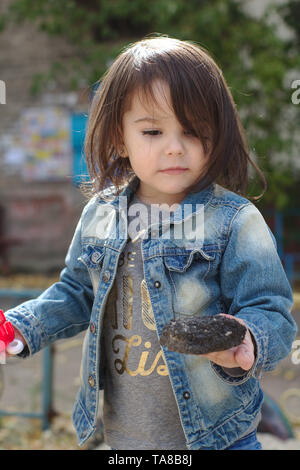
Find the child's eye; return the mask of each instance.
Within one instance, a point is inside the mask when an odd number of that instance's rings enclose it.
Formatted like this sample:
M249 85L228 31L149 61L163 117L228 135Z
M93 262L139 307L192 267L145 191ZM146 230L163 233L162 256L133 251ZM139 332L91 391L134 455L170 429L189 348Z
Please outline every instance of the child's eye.
M185 135L195 136L193 137L197 136L196 135L194 131L192 130L186 130L184 131Z
M148 130L146 131L142 131L142 134L145 135L156 136L162 133L158 130Z

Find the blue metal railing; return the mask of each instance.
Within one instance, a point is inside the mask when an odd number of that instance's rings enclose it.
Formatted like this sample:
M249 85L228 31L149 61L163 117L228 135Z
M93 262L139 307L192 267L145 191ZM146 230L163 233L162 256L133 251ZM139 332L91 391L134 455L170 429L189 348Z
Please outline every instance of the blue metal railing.
M296 251L292 252L287 251L284 241L285 230L285 219L288 217L298 217L300 221L300 209L287 209L281 212L275 212L267 211L263 212L263 216L269 216L274 217L274 228L273 232L277 243L277 250L282 262L287 276L292 288L294 288L295 282L296 280L300 280L300 271L297 267L298 262L300 265L300 252ZM300 235L298 244L300 245Z

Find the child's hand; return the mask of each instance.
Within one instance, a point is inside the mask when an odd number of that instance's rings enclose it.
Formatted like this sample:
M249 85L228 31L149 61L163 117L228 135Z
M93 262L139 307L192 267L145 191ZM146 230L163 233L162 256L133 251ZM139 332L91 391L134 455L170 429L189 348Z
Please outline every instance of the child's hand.
M245 370L250 370L255 360L254 349L254 345L248 328L243 341L240 345L227 350L209 353L202 356L207 358L213 362L223 367L230 368L240 367ZM227 314L219 314L224 315L237 321L246 326L243 320Z
M15 339L17 339L21 341L23 344L25 348L26 342L26 341L21 333L13 326L15 337ZM6 356L9 357L14 357L14 355L13 354L9 354L6 350Z

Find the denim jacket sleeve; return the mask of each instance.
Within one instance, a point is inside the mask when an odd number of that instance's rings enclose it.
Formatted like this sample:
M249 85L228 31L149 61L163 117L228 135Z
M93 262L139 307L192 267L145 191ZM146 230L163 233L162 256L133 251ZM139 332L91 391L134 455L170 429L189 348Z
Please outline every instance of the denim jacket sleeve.
M212 366L216 373L226 381L233 384L243 383L251 377L261 378L263 371L269 371L274 369L279 361L289 354L297 331L297 326L290 312L293 304L292 291L277 253L275 240L261 214L253 204L249 203L238 210L233 218L229 229L227 245L221 262L220 271L221 294L228 313L244 320L251 334L256 350L256 357L252 368L241 376L235 377L223 368L212 362Z
M28 349L28 354L34 354L44 347L58 339L70 337L75 335L88 327L91 313L94 295L93 290L88 273L84 265L77 259L81 254L81 225L86 206L78 223L72 240L65 259L65 266L60 275L60 280L51 286L41 294L38 298L24 302L18 306L5 312L6 317L23 335L27 343Z

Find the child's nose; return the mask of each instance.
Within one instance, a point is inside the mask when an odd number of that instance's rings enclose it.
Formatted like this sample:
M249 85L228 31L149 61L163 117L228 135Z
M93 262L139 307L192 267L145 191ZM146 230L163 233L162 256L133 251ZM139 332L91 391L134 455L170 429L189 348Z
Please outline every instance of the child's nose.
M172 138L170 138L166 146L166 153L168 156L179 155L183 155L184 153L184 147L182 142L180 138L176 136L172 136Z

